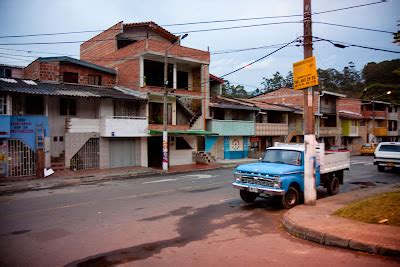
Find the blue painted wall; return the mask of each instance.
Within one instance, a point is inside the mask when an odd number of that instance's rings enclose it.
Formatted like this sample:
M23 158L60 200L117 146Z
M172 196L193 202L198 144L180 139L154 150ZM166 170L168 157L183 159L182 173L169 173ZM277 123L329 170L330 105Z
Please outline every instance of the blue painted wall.
M10 137L10 124L11 116L1 115L0 118L0 138L6 138Z
M224 139L224 159L237 159L246 158L248 155L248 151L249 137L243 137L243 142L244 150L240 151L230 151L229 136L225 136Z
M218 136L206 136L205 139L205 150L206 152L210 152L212 149L212 148L215 144L217 142Z
M43 127L45 136L49 136L48 120L46 116L10 116L10 121L9 125L10 129L9 139L20 139L33 150L36 151L36 128L40 123Z

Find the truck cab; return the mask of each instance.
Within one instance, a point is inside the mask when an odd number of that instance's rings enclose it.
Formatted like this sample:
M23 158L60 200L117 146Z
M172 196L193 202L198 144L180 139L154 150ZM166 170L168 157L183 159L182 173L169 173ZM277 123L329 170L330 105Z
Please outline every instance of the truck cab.
M240 191L240 196L246 202L252 202L258 197L274 196L280 198L283 208L290 208L302 202L304 189L304 144L290 144L276 143L274 147L268 148L263 156L258 163L245 164L237 167L234 173L235 180L232 185ZM327 188L328 194L333 195L338 193L340 184L343 184L343 170L350 168L349 152L333 152L325 154L324 145L320 144L317 150L317 158L315 161L315 187L321 185Z

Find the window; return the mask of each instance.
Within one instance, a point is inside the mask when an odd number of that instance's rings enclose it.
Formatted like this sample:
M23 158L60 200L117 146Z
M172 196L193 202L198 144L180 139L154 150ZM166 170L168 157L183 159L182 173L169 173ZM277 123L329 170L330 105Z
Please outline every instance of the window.
M261 161L265 162L282 164L297 165L297 166L301 165L301 152L297 151L286 150L270 149L265 153L263 160Z
M379 151L392 152L400 152L400 145L381 145L381 148L380 146Z
M11 78L12 76L12 70L8 68L0 67L0 78Z
M177 137L175 138L176 146L176 150L183 150L192 149L192 148L183 137Z
M122 39L117 39L117 49L120 49L136 42L137 42L136 40Z
M128 116L132 117L135 116L139 116L140 112L140 103L135 101L128 101L118 100L114 100L114 116L120 117L124 117Z
M25 97L25 113L28 115L43 115L44 113L44 101L43 96L29 95Z
M149 123L152 124L163 124L163 105L162 103L158 103L150 102L149 105ZM168 103L167 108L167 124L171 125L172 123L172 104L170 103Z
M145 85L150 86L154 86L163 87L164 85L164 63L162 62L147 60L145 58L144 63L144 81ZM172 88L173 86L173 64L168 64L167 78L168 82L168 88Z
M0 114L2 115L7 114L7 102L6 95L0 95Z
M88 84L91 85L96 85L101 86L101 75L93 75L89 74L88 77Z
M393 108L391 106L388 108L388 112L391 113L393 112Z
M187 90L188 88L188 72L181 71L177 71L177 88L179 89L183 89Z
M63 82L68 83L78 83L78 79L79 77L78 73L72 72L63 72Z
M59 107L60 115L75 116L77 113L77 106L76 99L70 98L60 98Z

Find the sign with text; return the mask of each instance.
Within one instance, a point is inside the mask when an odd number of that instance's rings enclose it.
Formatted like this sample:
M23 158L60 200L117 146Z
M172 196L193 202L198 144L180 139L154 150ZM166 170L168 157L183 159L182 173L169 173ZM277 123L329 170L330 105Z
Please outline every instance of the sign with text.
M298 90L318 85L318 79L315 56L314 58L314 56L298 62L297 62L293 64L293 78L294 90Z

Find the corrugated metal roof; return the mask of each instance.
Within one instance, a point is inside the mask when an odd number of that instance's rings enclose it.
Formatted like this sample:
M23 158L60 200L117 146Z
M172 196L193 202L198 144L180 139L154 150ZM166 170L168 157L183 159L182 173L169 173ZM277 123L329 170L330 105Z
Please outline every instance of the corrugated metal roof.
M43 82L38 82L29 80L15 79L8 79L0 78L0 91L6 92L19 93L32 94L45 95L64 96L87 97L113 98L122 99L129 99L142 100L146 99L138 94L128 93L118 90L114 88L91 86L87 85L73 84L47 83Z
M59 57L41 57L37 59L38 61L43 62L56 62L54 61L67 62L73 64L79 65L85 67L98 70L107 73L116 75L116 71L113 69L108 68L98 65L85 61L66 56L61 56Z

